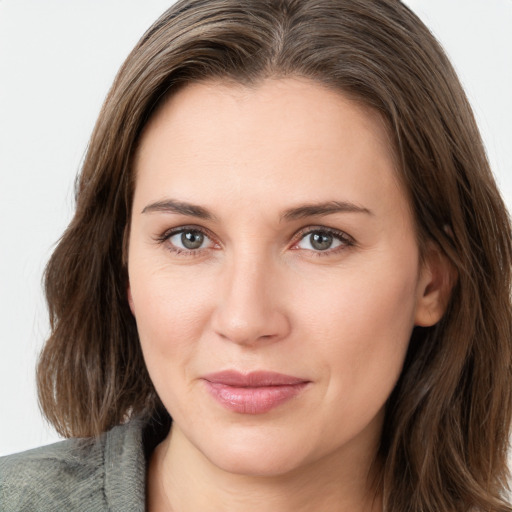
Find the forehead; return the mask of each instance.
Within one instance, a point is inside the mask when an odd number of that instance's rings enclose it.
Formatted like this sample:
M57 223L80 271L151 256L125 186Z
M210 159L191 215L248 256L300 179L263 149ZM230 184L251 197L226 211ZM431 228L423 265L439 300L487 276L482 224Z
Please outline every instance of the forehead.
M362 100L336 90L321 83L302 77L292 78L270 78L251 85L245 85L230 81L212 80L182 85L161 104L144 128L141 138L142 151L147 137L154 137L154 132L163 130L173 122L173 129L179 128L175 135L185 134L185 130L211 129L215 131L232 129L237 131L241 128L256 130L258 136L254 143L262 139L261 127L264 126L270 136L273 129L282 133L282 128L286 126L290 139L296 137L299 141L308 127L315 129L323 128L319 134L328 139L328 135L338 136L333 124L339 125L341 117L347 123L355 121L386 149L393 153L394 148L393 139L390 135L388 124L376 110L364 104ZM345 139L337 139L337 143L343 144Z
M279 199L283 204L287 201L320 201L332 199L332 194L351 195L351 201L363 200L360 193L365 188L380 196L383 190L398 187L394 151L386 124L379 114L347 97L320 84L304 79L265 80L254 87L215 82L196 83L185 86L167 100L158 110L144 130L135 159L136 195L161 194L181 195L180 200L195 201L200 193L202 202L214 201L221 197L255 196Z

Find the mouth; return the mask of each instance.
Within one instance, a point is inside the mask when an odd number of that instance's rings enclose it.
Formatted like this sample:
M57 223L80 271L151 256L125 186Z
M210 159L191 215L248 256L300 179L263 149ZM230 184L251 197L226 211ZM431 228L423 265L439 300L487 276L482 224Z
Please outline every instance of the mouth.
M210 394L218 403L227 409L240 414L263 414L287 402L301 393L308 385L310 381L301 378L273 372L259 371L246 374L231 370L205 375L203 379Z

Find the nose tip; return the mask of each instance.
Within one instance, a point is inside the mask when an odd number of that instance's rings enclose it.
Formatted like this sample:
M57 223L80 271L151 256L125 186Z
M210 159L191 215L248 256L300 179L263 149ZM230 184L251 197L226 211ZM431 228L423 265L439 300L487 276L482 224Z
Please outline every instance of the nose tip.
M216 334L222 338L241 345L248 345L258 342L274 342L286 337L290 330L289 319L283 307L280 306L278 284L276 280L271 278L268 267L259 272L253 265L251 271L233 273L230 279L224 281L223 293L220 293L216 309L213 315L212 326Z
M270 341L276 341L284 337L288 330L287 323L284 317L280 317L279 313L273 312L267 315L257 318L253 311L252 317L236 315L232 311L227 308L217 317L217 321L214 330L220 337L242 345L249 345L257 342Z

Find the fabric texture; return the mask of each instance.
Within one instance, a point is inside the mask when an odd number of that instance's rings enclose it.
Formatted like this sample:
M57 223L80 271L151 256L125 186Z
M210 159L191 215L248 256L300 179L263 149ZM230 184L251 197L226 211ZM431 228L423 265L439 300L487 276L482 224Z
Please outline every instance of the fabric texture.
M134 419L123 425L117 426L98 438L70 439L47 446L0 458L0 512L47 512L51 511L68 512L141 512L145 510L145 482L148 457L154 448L165 436L170 424L149 422Z

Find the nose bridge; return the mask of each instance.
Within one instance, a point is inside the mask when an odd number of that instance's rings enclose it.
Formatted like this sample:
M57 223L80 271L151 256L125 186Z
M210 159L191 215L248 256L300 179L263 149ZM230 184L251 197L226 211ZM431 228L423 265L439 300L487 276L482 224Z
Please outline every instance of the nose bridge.
M222 288L219 292L219 298L214 316L214 330L222 337L240 344L248 344L265 339L270 340L276 340L285 336L289 328L288 320L284 311L280 308L276 287L279 272L278 264L268 253L261 249L248 248L240 250L230 258L226 264Z

